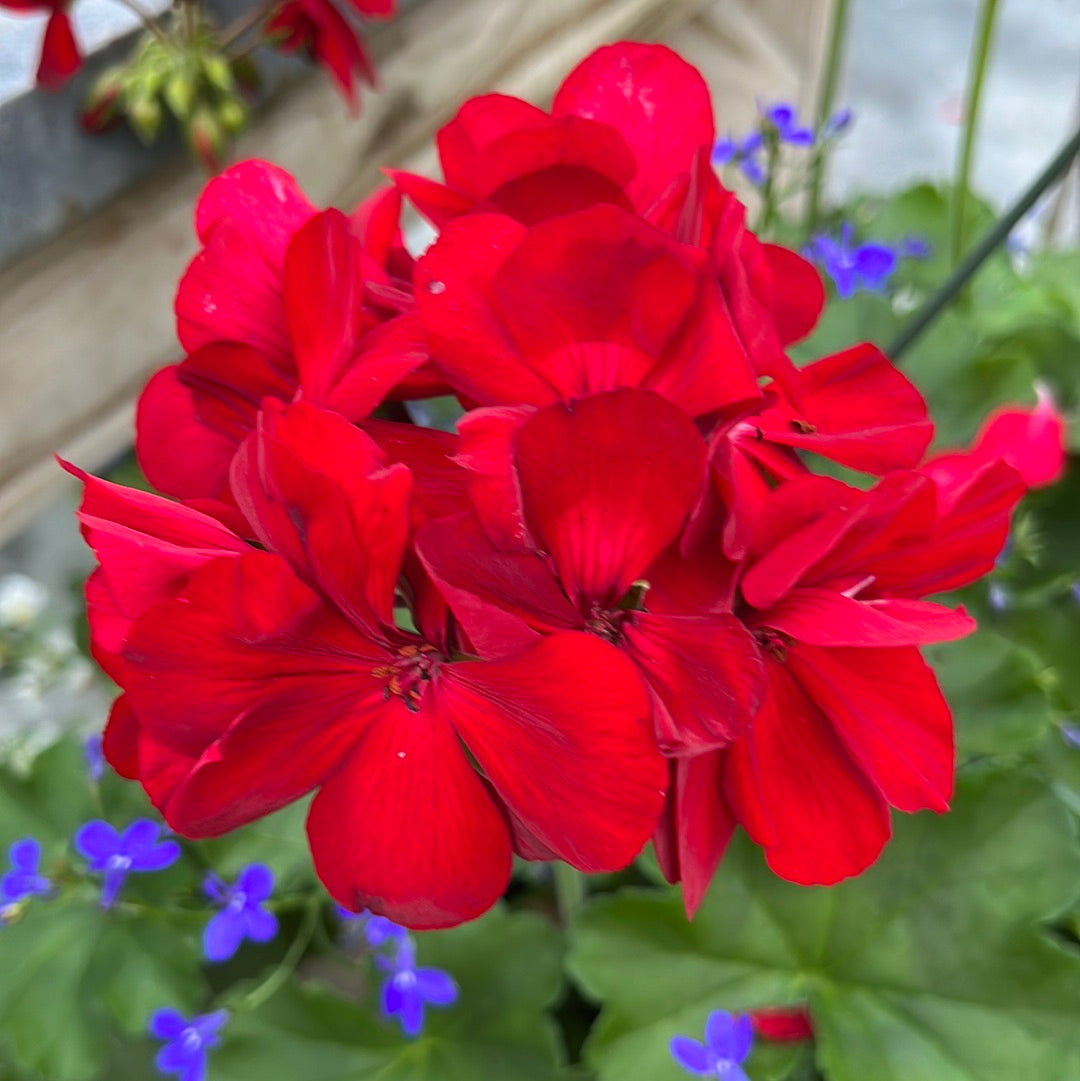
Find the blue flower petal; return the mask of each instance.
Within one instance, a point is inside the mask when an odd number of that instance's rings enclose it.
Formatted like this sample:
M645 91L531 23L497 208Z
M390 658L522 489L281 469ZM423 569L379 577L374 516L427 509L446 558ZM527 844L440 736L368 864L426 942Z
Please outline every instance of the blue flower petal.
M172 1040L178 1036L187 1025L187 1021L177 1010L170 1008L162 1008L155 1011L151 1016L148 1027L150 1034L159 1039Z
M26 838L15 841L9 848L9 859L13 869L28 874L36 874L39 866L41 854L41 846L35 838Z
M180 1042L170 1042L160 1049L155 1057L155 1066L161 1073L172 1073L182 1071L187 1065L191 1054Z
M401 994L401 1006L398 1012L398 1016L404 1033L411 1038L418 1036L422 1030L424 1017L424 1001L416 988L412 988Z
M732 1060L737 1063L746 1059L750 1052L754 1036L752 1023L749 1015L738 1015L735 1020L732 1042Z
M724 165L731 161L736 153L736 146L732 139L728 138L719 140L715 143L712 152L711 159L714 164L720 165Z
M121 848L121 837L112 826L101 820L91 820L79 829L74 838L74 846L79 853L94 864L103 864L109 856L117 854ZM96 869L102 869L99 865Z
M249 866L242 871L238 878L236 888L244 893L248 900L254 902L259 902L269 898L273 891L274 885L274 875L270 868L262 864L255 863Z
M161 828L159 824L149 819L141 818L132 822L124 831L121 837L122 852L133 858L140 856L152 848L157 842L161 832Z
M685 1036L675 1036L670 1043L670 1052L677 1063L684 1069L700 1075L705 1075L711 1072L710 1056L707 1049L697 1041Z
M736 1019L732 1014L726 1011L717 1010L710 1013L705 1025L705 1042L708 1048L719 1058L723 1060L738 1060L739 1056L735 1055L735 1029Z
M202 1015L192 1018L191 1025L199 1034L206 1046L211 1045L211 1041L216 1041L218 1033L228 1020L230 1016L229 1011L225 1009L221 1009Z
M134 869L141 871L156 871L165 869L179 860L181 853L180 845L175 841L170 840L162 842L149 850L142 851L132 857L132 865Z
M125 868L114 868L106 870L102 890L101 907L106 908L111 908L115 902L129 871Z
M855 271L862 279L867 289L876 290L884 288L888 278L896 268L897 262L895 252L885 245L870 243L859 246L854 253Z
M212 962L222 962L232 958L237 951L244 936L245 922L242 913L225 910L214 915L205 927L203 937L204 956Z
M250 907L245 910L246 932L247 937L253 941L263 943L272 940L278 932L278 921L274 914L257 907Z
M421 968L416 971L417 989L425 1001L434 1005L444 1006L453 1004L458 998L458 989L456 983L449 974L441 970L432 968Z
M192 1055L186 1063L180 1075L179 1081L205 1081L207 1070L207 1057L204 1051L200 1050Z

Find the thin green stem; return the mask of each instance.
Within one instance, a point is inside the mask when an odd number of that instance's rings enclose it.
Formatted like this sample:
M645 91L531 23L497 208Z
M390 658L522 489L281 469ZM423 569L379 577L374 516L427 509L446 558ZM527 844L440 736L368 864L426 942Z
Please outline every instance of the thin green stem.
M154 18L133 0L115 0L120 4L135 14L145 28L163 44L168 44L168 39L163 29Z
M913 317L886 351L894 363L933 322L955 297L991 254L1000 247L1021 218L1032 208L1045 191L1067 171L1080 152L1080 129L1078 129L1048 164L1043 171L970 252L949 278Z
M294 973L313 938L322 907L322 901L316 894L309 898L303 917L294 939L284 957L264 980L235 1003L234 1008L238 1010L253 1010L259 1007L277 992Z
M835 0L823 68L823 74L816 104L814 130L820 135L834 108L840 72L845 52L849 15L849 0ZM812 166L805 227L807 237L814 231L820 218L822 193L824 188L827 157L824 153L817 156Z
M561 861L557 861L552 864L557 905L561 923L566 926L574 914L583 904L587 896L587 880L583 873Z
M266 18L276 7L280 6L281 0L268 0L260 4L225 28L222 32L219 43L222 50L231 45L238 39Z
M968 85L965 97L965 122L960 146L954 183L952 211L950 223L950 257L954 267L960 260L964 249L965 213L984 83L998 7L998 0L982 0L969 68Z
M780 157L780 141L777 131L769 123L763 132L766 148L765 179L761 189L762 204L758 224L755 231L767 240L769 231L777 212L777 175Z

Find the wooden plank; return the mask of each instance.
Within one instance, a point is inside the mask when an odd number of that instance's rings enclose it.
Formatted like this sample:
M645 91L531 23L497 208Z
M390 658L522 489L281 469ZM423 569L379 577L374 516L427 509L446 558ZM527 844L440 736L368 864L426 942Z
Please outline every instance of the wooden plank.
M52 460L53 451L97 470L130 443L132 404L150 372L177 359L171 301L182 269L194 251L191 210L204 179L194 168L178 164L152 176L94 217L0 274L0 540L19 530L65 481ZM729 0L425 0L380 31L373 40L382 79L381 93L367 96L362 117L350 118L325 78L313 76L273 103L240 145L240 156L272 159L294 173L315 203L350 206L379 183L379 169L389 163L429 172L436 166L430 137L467 95L494 88L543 102L574 63L599 43L626 37L647 40L670 36L708 68L722 67L728 46L714 33L712 50L702 49L702 33L715 30L717 11L739 5Z

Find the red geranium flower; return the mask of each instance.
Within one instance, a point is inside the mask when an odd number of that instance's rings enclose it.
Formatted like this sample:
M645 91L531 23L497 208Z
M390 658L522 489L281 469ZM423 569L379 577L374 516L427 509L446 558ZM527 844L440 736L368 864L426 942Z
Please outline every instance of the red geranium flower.
M175 595L150 604L123 635L121 681L132 711L123 731L135 747L112 753L137 765L139 778L172 827L190 836L218 835L317 789L307 827L317 871L331 893L350 908L369 907L413 928L447 926L483 913L506 889L512 851L555 853L585 871L615 870L633 858L649 835L662 802L666 771L648 726L648 700L630 662L613 646L591 635L570 632L549 636L515 655L488 662L463 656L452 621L417 567L407 567L418 634L394 626L393 608L409 527L409 470L387 462L372 441L339 416L301 402L287 408L270 402L232 469L234 495L263 548L206 560L191 570ZM99 543L103 573L123 575L127 558ZM192 513L178 506L173 512L185 523ZM484 773L478 776L461 743Z
M74 35L70 18L67 12L70 0L0 0L0 8L21 13L48 13L36 77L37 85L50 90L58 89L81 67L82 57Z
M765 648L769 691L749 733L726 750L679 762L656 850L670 879L681 877L688 912L696 909L737 823L766 851L769 866L783 878L804 884L830 884L861 871L873 861L890 835L889 808L946 811L952 787L952 727L949 709L916 646L958 637L975 628L968 615L917 598L963 586L989 571L1006 538L1010 513L1025 489L1015 471L1000 461L985 465L970 459L965 478L954 470L939 487L932 464L926 473L894 473L865 494L824 477L797 478L782 485L767 500L738 586L742 603L736 610Z
M287 173L261 162L246 162L228 171L207 186L196 213L197 230L205 246L186 271L176 301L179 337L191 354L182 364L164 369L151 380L140 399L137 420L137 451L142 468L156 488L182 498L228 499L228 466L241 440L252 430L260 402L267 397L290 402L297 394L360 421L428 359L406 275L412 263L401 245L398 224L400 198L390 189L361 205L350 220L336 210L316 212Z
M763 698L763 666L755 641L732 614L648 610L650 568L677 539L695 496L705 456L703 440L686 414L651 392L628 389L581 398L570 409L560 403L545 408L528 418L505 447L507 483L500 486L501 499L478 499L490 537L478 517L470 513L429 523L417 535L417 551L482 656L499 656L522 649L543 635L570 629L589 632L618 646L634 663L649 692L657 738L664 752L682 754L725 745L746 731ZM637 441L627 440L627 432L643 433Z
M376 73L361 36L352 24L330 0L286 0L264 24L263 35L268 41L285 53L304 51L330 75L353 111L359 108L358 81L376 87ZM348 0L346 5L358 14L373 18L389 18L394 14L395 0Z

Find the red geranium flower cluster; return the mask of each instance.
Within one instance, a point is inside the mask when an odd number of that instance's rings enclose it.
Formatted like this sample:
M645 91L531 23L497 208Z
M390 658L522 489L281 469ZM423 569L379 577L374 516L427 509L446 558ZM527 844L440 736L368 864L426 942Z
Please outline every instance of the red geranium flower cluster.
M968 615L922 598L970 582L992 568L1025 482L993 449L923 462L933 429L920 394L874 346L860 345L796 369L784 348L810 331L825 300L818 274L796 253L758 241L709 166L713 110L701 75L664 46L624 44L598 49L567 78L548 113L499 94L472 99L438 135L445 184L405 174L350 215L311 206L288 175L262 162L240 164L209 184L196 211L201 250L181 281L176 307L184 361L154 376L138 405L138 455L149 480L172 500L87 478L81 525L101 564L87 586L95 655L124 691L109 720L104 751L121 774L139 779L174 830L195 837L224 833L316 790L307 825L317 874L342 905L379 912L413 928L447 926L480 914L506 889L513 853L597 872L624 867L652 836L663 869L696 908L737 823L762 847L776 873L799 883L831 883L868 867L889 837L889 810L947 809L953 769L951 715L917 647L970 632ZM410 423L407 400L453 394L465 409L455 435ZM398 221L406 195L440 232L418 262L405 251ZM810 472L808 451L881 479L864 491Z

